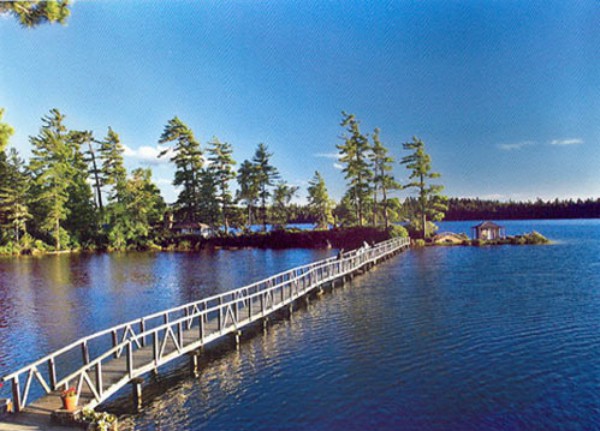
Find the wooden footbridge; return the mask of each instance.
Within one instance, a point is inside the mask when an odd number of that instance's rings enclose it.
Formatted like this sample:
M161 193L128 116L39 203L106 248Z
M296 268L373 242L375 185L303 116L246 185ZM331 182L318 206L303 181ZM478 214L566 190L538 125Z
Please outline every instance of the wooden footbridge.
M291 306L296 300L337 281L342 281L359 271L364 271L408 247L410 241L405 238L394 238L370 247L366 247L286 271L250 285L136 319L84 337L6 376L1 380L12 385L12 405L17 417L33 419L35 423L49 422L51 414L62 407L60 393L67 388L75 388L79 407L95 408L128 384L134 383L134 395L141 390L140 377L186 354L191 355L192 364L197 365L199 349L225 336L233 337L239 342L240 329L258 321L265 321L273 313ZM33 392L38 392L38 398L33 400Z

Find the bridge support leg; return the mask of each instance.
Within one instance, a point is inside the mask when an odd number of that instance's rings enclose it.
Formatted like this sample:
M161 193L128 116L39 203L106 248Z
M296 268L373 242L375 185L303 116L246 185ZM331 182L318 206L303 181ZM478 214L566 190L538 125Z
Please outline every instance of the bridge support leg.
M262 324L263 332L267 332L268 328L269 318L265 317L262 320Z
M240 343L240 339L242 332L238 330L235 330L231 335L231 339L236 349L239 349Z
M131 380L132 389L133 395L133 405L136 412L142 409L142 388L143 378L138 377Z
M200 353L199 351L194 351L189 354L190 358L190 369L191 373L194 377L198 377L199 375Z
M309 307L310 303L310 298L309 294L306 294L304 297L304 299L306 307Z
M324 294L324 290L322 285L320 286L319 287L317 291L317 295L320 296Z

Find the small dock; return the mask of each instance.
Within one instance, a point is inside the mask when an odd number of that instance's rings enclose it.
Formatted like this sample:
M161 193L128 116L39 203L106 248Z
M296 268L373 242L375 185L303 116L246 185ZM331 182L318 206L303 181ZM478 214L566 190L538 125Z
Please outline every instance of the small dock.
M201 348L227 336L235 343L239 343L242 329L258 322L266 326L269 316L281 310L292 310L296 301L314 292L320 291L327 285L335 286L408 248L411 242L406 238L395 238L374 245L291 269L249 285L130 321L82 338L22 368L3 377L2 381L11 385L14 414L8 419L16 423L35 426L49 426L52 416L60 417L62 404L60 397L61 391L75 387L79 408L94 408L127 386L133 387L134 403L140 405L143 376L151 372L158 372L159 367L185 355L189 356L192 372L197 371ZM35 386L39 396L35 400L32 390Z

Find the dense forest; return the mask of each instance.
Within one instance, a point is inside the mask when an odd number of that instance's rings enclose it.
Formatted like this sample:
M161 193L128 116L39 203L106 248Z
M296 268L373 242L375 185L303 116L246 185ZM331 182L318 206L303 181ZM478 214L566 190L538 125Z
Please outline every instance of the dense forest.
M476 220L493 219L500 220L523 219L555 219L590 218L600 218L600 199L574 200L553 200L545 201L541 200L522 202L502 202L495 200L485 200L465 198L450 198L448 202L448 208L445 219L450 221L461 220Z

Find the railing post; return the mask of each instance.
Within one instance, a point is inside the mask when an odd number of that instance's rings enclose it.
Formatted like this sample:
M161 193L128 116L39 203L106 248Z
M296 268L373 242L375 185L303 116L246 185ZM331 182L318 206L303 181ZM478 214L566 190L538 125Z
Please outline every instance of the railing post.
M158 367L159 357L160 351L158 331L156 329L153 333L153 358L155 363L155 367Z
M117 330L113 330L112 333L112 338L113 348L117 346L118 344L118 337ZM114 357L117 358L119 357L119 352L117 349L114 353Z
M264 295L265 294L261 292L260 296L260 301L261 315L263 315L264 317L265 312Z
M134 366L133 361L133 353L131 340L128 340L126 348L126 362L127 370L129 377L129 378L133 378L133 370Z
M204 315L205 314L200 314L199 317L199 337L202 343L203 346L204 344L205 326Z
M252 302L253 300L251 296L250 297L250 292L248 289L247 294L247 296L248 318L250 322L252 319Z
M235 321L238 322L239 322L239 298L235 298L235 294L232 294L232 301L234 301L234 306L233 310L234 310Z
M85 365L89 364L90 360L89 349L87 342L88 341L83 341L82 344L82 356L83 362Z
M145 319L142 317L140 320L139 329L141 334L143 334L146 330ZM146 346L146 338L147 337L143 336L141 338L141 346L144 347Z
M179 321L177 327L178 336L178 340L179 348L182 349L183 347L183 322Z
M219 304L218 311L218 327L219 333L222 329L223 318L222 313L222 308L223 300L221 296L219 296L218 299L218 306Z
M101 397L103 393L103 382L102 378L101 361L98 361L96 365L95 373L96 377L96 390Z
M50 386L53 391L56 390L56 370L55 361L53 357L49 359L48 364L48 371L50 383Z
M17 374L12 380L12 388L13 406L15 413L16 413L20 412L22 408L21 401L20 388L19 381L19 377Z

